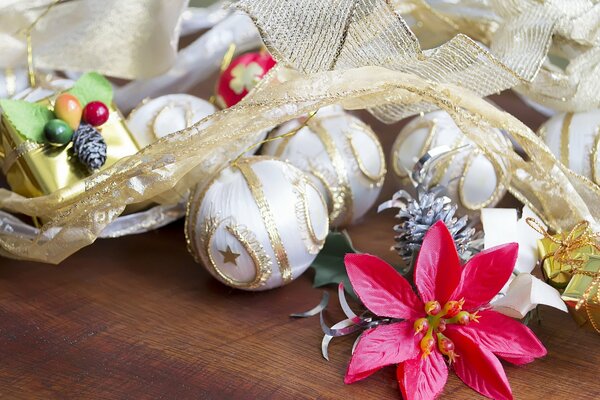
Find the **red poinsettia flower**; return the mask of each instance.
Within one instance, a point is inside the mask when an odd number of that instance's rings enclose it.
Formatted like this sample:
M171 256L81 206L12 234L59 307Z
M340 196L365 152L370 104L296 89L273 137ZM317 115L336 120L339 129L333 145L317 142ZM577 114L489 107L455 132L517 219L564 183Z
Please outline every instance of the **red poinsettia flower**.
M365 254L348 254L345 259L346 268L354 290L367 308L378 316L405 320L376 327L365 332L359 340L346 373L345 382L349 384L367 377L386 365L398 364L397 377L404 399L433 399L441 393L446 383L449 363L460 379L479 393L494 399L512 399L512 392L499 358L517 364L525 364L545 355L546 349L532 332L523 324L485 307L500 290L511 276L517 255L518 246L515 242L480 252L462 267L452 237L444 223L439 221L426 233L414 270L414 280L419 296L414 293L409 283L389 265L377 257Z

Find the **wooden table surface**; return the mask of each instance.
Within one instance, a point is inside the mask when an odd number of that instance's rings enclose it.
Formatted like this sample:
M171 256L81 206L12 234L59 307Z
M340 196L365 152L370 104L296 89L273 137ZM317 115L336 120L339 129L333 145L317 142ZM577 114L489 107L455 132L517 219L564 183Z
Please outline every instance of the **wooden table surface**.
M295 320L288 317L290 313L308 310L319 302L322 291L312 288L312 270L285 287L262 293L250 293L230 289L215 280L187 254L183 232L183 223L179 222L154 232L126 238L98 241L58 266L53 266L0 259L0 397L10 399L336 399L346 398L365 399L399 398L394 367L387 367L364 381L348 386L342 384L353 338L334 339L330 348L331 361L325 361L320 354L321 331L318 318ZM532 327L548 349L548 357L523 367L504 364L516 399L600 399L599 373L600 369L599 336L590 331L579 329L568 314L541 306L541 324L533 323ZM349 230L358 249L379 255L391 262L398 260L389 250L394 220L390 215L377 215L371 212L363 223ZM535 129L544 118L523 105L514 95L508 94L495 100ZM443 397L450 399L481 398L451 373ZM400 125L385 126L366 118L380 134L384 145L389 149ZM327 317L330 324L343 318L334 294ZM392 179L388 179L381 200L388 198L396 187Z

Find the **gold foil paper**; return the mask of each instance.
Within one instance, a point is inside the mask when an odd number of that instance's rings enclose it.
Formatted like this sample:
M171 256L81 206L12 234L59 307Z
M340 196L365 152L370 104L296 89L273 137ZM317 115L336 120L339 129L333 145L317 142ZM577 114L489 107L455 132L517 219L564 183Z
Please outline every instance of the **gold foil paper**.
M544 238L538 241L538 250L539 258L543 260L542 269L545 277L551 285L558 289L564 289L569 283L573 275L573 271L580 267L590 254L596 254L596 249L592 246L584 246L568 254L567 257L572 260L581 260L581 262L562 262L555 260L552 255L557 250L559 246L548 238Z
M0 135L2 139L3 152L5 153L3 169L9 184L14 192L26 197L36 197L49 194L61 189L65 200L77 195L85 190L84 181L90 174L85 166L79 162L76 156L72 154L72 142L66 146L57 148L49 145L42 145L29 141L20 134L7 119L0 116ZM107 144L107 160L102 169L108 168L118 160L136 153L138 147L132 135L128 130L120 112L111 104L109 120L98 128ZM53 109L54 96L37 102Z
M581 324L587 321L600 333L600 299L598 283L598 274L600 274L600 256L592 255L585 264L580 269L586 273L576 273L568 284L562 296L563 299L569 307L576 320ZM577 304L581 304L583 300L583 304L577 310Z

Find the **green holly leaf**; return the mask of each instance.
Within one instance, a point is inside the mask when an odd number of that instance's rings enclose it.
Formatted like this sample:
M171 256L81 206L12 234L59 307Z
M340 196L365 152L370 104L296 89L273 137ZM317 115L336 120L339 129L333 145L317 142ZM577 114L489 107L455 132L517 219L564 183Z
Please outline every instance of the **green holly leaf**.
M113 89L111 83L104 77L98 73L94 72L90 72L83 75L79 78L71 89L67 91L69 93L77 97L83 108L89 103L93 101L100 101L108 106L112 103L113 95Z
M46 143L43 130L46 123L54 118L54 114L48 108L43 105L22 100L0 99L0 106L2 109L2 118L6 118L23 137L38 143Z
M345 268L344 259L345 255L349 253L358 253L353 247L350 237L346 231L340 232L330 232L327 237L323 248L317 256L311 266L316 271L313 283L313 287L319 287L342 282L347 293L356 299L358 299L351 285Z

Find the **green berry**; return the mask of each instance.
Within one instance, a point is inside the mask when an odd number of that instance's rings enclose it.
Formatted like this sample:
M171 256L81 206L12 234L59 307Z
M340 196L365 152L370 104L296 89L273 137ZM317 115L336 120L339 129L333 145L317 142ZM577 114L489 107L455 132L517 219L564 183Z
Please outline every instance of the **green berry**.
M73 134L73 129L65 122L59 119L53 119L46 123L44 127L44 134L48 142L49 143L54 146L63 146L67 144L71 141Z

